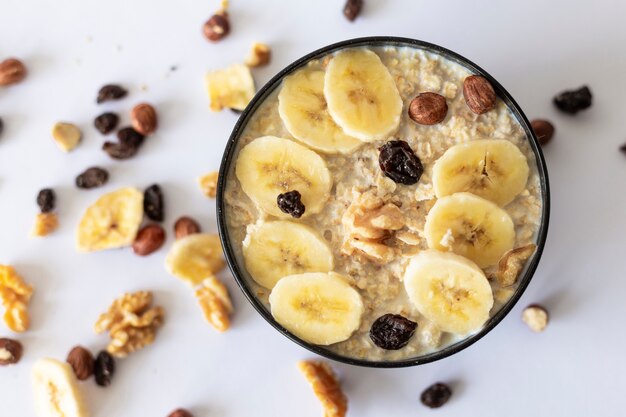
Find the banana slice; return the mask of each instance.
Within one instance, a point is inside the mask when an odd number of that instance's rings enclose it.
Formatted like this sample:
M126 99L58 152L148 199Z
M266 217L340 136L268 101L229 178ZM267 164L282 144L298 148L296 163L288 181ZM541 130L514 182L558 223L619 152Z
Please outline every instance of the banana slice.
M493 297L490 285L482 270L475 264L464 257L448 252L441 252L433 250L427 250L421 252L412 258L405 272L403 279L406 291L410 300L424 316L442 330L460 335L464 335L476 332L482 327L489 317L489 313L493 305Z
M529 166L526 158L516 145L506 140L496 140L486 139L473 141L456 145L448 149L434 164L432 177L435 194L439 198L458 192L470 192L494 202L500 206L504 206L509 203L521 192L525 189L529 174Z
M54 359L44 358L37 361L34 365L32 371L34 393L35 395L35 406L37 411L37 415L41 417L88 417L89 413L86 407L81 393L79 390L76 377L70 365Z
M473 261L482 268L496 264L505 252L512 249L515 237L514 224L508 213L493 203L470 193L462 192L438 199L427 215L424 230L429 247L443 251L449 250L466 257Z
M364 143L347 135L343 131L334 121L328 112L323 90L324 86L324 71L305 68L285 78L278 96L279 104L278 108L280 116L288 131L298 140L316 150L330 154L337 153L350 153Z
M334 261L332 253L325 241L310 227L290 221L272 221L258 224L250 228L243 244L243 254L246 268L256 282L265 288L272 289L281 277L309 272L330 272L334 267Z
M77 250L83 252L89 252L122 247L132 245L143 217L143 193L135 188L127 187L101 196L95 203L86 210L78 226L76 237Z
M324 86L324 95L328 104L328 110L333 119L343 130L347 134L363 141L369 142L386 138L398 128L402 113L403 103L395 83L391 75L376 53L362 48L356 48L339 52L331 60L326 71Z
M271 215L281 218L290 218L290 215L282 212L277 205L277 196L288 191L296 190L300 192L305 209L304 216L321 212L329 196L332 185L332 177L323 159L313 151L291 140L270 136L266 136L253 140L240 151L236 164L236 175L241 184L243 190L262 210Z
M195 286L199 284L205 279L215 274L225 267L225 263L222 256L222 249L220 241L217 235L198 233L189 235L175 241L166 257L166 267L169 273Z
M347 340L360 325L361 319L364 308L361 296L348 282L347 277L331 272L329 273L308 273L288 276L280 279L271 292L269 299L272 314L277 321L295 335L308 342L320 345L328 345Z

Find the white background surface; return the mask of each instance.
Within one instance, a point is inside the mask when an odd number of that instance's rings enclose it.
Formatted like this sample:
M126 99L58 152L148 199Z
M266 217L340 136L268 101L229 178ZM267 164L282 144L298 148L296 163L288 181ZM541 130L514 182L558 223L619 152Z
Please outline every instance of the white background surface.
M205 323L188 287L167 274L162 263L172 235L162 250L144 260L125 250L85 255L74 252L73 233L82 210L100 194L129 184L143 188L157 181L163 187L167 204L166 230L184 213L197 218L206 231L216 232L214 204L200 195L194 179L203 172L217 169L222 150L236 117L230 112L210 114L202 80L204 71L243 60L252 41L265 41L274 48L272 65L254 72L259 86L292 60L329 43L363 35L399 35L431 41L461 53L485 68L509 90L530 118L541 116L555 121L557 136L545 149L552 189L552 211L548 242L536 276L518 306L493 332L470 348L441 362L410 369L376 370L338 365L350 403L349 416L413 415L464 416L614 416L623 414L623 396L619 393L626 384L624 315L626 198L626 157L616 149L626 138L623 98L626 94L626 1L398 1L368 0L362 16L353 24L343 19L341 1L231 1L232 34L219 44L209 44L200 33L202 24L218 6L218 1L90 0L0 0L0 59L13 55L24 60L30 71L25 83L0 91L0 115L7 125L0 141L0 262L12 263L37 290L32 302L33 329L18 337L25 346L25 357L19 365L0 369L0 416L33 416L29 367L41 355L62 358L78 342L95 350L104 346L108 338L92 333L93 322L115 297L126 290L153 289L168 318L154 345L119 362L113 385L103 390L90 381L83 383L94 417L165 416L176 407L188 407L197 417L320 416L322 409L294 365L297 360L313 356L277 333L252 310L227 272L222 273L235 299L236 311L232 330L220 336ZM122 113L126 125L130 108L140 100L156 104L161 126L133 161L113 162L100 149L103 139L92 126L92 119L106 109ZM61 226L58 232L42 241L26 239L37 209L34 199L38 190L46 185L56 189ZM573 117L556 113L550 99L556 92L588 83L594 94L593 109ZM75 122L84 130L84 142L70 155L58 151L50 136L51 124L60 120ZM544 334L534 335L518 320L522 307L532 301L547 305L553 320ZM431 412L418 402L421 390L437 380L454 383L454 398L443 408ZM109 168L112 179L104 189L85 191L73 187L74 176L93 164ZM131 89L126 100L96 106L95 97L99 86L116 81ZM14 336L1 324L0 336Z

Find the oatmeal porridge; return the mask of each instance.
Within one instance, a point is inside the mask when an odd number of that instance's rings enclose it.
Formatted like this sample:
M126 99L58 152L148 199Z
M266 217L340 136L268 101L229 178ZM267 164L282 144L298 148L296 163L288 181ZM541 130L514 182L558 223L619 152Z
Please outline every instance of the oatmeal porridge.
M253 292L282 326L301 339L347 357L377 361L395 361L434 352L478 332L514 293L524 264L533 256L542 213L541 191L535 156L517 119L484 78L472 75L468 69L437 54L414 47L348 48L309 63L288 75L252 114L236 145L233 162L225 179L224 206L230 244Z

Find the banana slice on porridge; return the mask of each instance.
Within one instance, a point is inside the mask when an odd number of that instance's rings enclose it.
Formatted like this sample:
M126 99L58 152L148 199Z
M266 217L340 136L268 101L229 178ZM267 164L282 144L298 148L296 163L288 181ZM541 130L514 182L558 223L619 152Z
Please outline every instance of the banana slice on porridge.
M427 215L424 230L429 248L445 251L451 251L468 258L482 268L497 264L504 253L513 248L515 237L514 223L508 213L493 203L485 199L466 192L462 192L438 199Z
M290 221L272 221L260 223L250 227L243 243L243 254L246 268L254 280L265 288L272 289L281 278L285 276L310 272L330 272L334 267L334 261L332 252L322 237L310 227Z
M458 192L467 191L492 201L501 206L508 204L521 192L525 189L529 174L529 166L526 158L517 146L506 140L497 140L483 139L456 145L448 149L434 164L432 177L435 194L439 198Z
M345 50L334 55L327 67L324 84L324 95L328 104L328 111L336 123L343 129L345 133L358 139L369 142L386 138L398 128L402 113L403 103L393 78L377 54L369 50L357 48Z
M277 321L295 335L308 342L320 345L328 345L346 340L357 330L360 325L364 307L360 294L348 283L347 278L339 274L332 272L328 273L308 273L288 276L280 279L270 294L269 299L272 314Z
M290 218L289 214L284 213L278 206L277 199L280 194L295 190L301 194L301 200L305 207L304 216L319 213L324 207L329 196L332 185L332 178L324 160L315 152L291 140L272 136L265 136L254 140L241 149L236 163L235 172L243 190L265 213L281 218Z
M442 330L460 335L470 334L479 330L489 318L489 313L493 305L493 294L489 283L484 273L476 264L461 256L448 252L441 252L434 250L425 250L412 258L405 272L403 279L406 291L410 300L424 316Z
M336 124L328 112L326 100L324 96L324 71L305 68L285 78L278 96L278 109L280 117L290 134L303 143L318 151L331 154L339 153L348 154L363 144L360 140L349 136Z

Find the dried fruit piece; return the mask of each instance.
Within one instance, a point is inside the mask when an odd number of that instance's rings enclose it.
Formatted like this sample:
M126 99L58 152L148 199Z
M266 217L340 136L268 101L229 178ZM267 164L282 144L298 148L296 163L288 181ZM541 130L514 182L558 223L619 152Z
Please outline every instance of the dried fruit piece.
M352 22L357 18L361 11L363 4L363 0L347 0L343 10L344 15L348 20Z
M70 364L78 380L85 380L92 376L94 372L95 359L89 350L81 346L75 346L69 353L67 357L66 362Z
M222 39L230 33L230 25L228 13L224 10L222 10L212 16L204 23L203 28L203 32L205 37L212 42L216 42Z
M158 330L163 323L164 317L164 311L162 307L152 307L152 293L148 291L140 291L133 293L127 293L115 300L108 310L100 316L94 326L96 333L108 331L111 341L107 347L107 352L118 357L123 357L154 342Z
M388 350L397 350L406 346L413 335L417 327L417 323L397 314L385 314L374 321L369 334L372 341L380 348Z
M165 230L159 225L155 224L151 224L140 229L132 246L134 253L140 256L146 256L160 249L165 241Z
M78 188L85 189L89 189L96 188L102 186L107 183L109 177L109 173L105 169L98 167L90 167L82 173L77 176L75 180L75 184Z
M117 143L109 142L105 142L102 148L111 158L119 160L123 160L128 159L136 155L138 148L130 146Z
M209 198L215 198L217 191L218 175L219 175L218 171L213 171L209 173L202 176L198 178L198 182L201 190L204 195Z
M158 125L157 113L152 105L145 103L140 103L133 108L131 112L132 125L135 130L143 135L149 135L155 132Z
M534 244L530 244L507 251L498 262L498 267L495 275L497 280L501 286L509 286L515 284L516 281L525 264L526 260L530 258L535 251L537 246Z
M159 185L157 184L153 184L144 191L144 212L148 218L155 221L159 221L159 222L164 220L164 203L163 194Z
M553 102L557 108L563 112L570 114L575 114L582 110L589 108L592 104L592 95L588 86L584 86L576 90L569 90L562 92L554 97Z
M119 118L117 114L111 112L107 112L100 115L94 119L94 126L100 133L104 135L108 134L114 130L118 126Z
M184 409L177 409L168 415L168 417L193 417L193 415L188 411Z
M547 327L549 320L549 315L546 309L538 304L533 304L528 306L523 310L522 317L522 321L534 332L542 332Z
M490 82L485 77L477 75L473 75L465 78L463 85L463 92L466 103L472 112L479 115L487 112L495 108L497 96Z
M206 319L217 331L222 332L226 331L230 326L230 316L233 311L233 306L227 288L214 275L204 280L199 288L195 290L195 295L198 301Z
M199 225L196 221L191 218L187 216L183 216L176 221L174 225L174 231L176 240L181 239L191 234L201 233L201 229Z
M143 217L143 194L135 188L127 187L103 195L92 205L86 210L78 226L76 237L77 250L83 252L89 252L122 247L131 245L134 241Z
M38 195L36 200L41 212L43 213L47 213L55 209L55 194L53 190L49 188L46 188L39 191Z
M61 150L65 152L68 152L72 150L78 145L80 141L82 136L81 132L77 126L73 124L64 122L58 122L53 126L52 131L52 135L56 143Z
M271 50L268 45L264 44L265 43L253 42L252 46L248 56L245 61L245 64L250 67L258 67L265 66L269 64L271 59Z
M117 134L118 139L121 145L132 147L138 149L143 143L145 138L144 135L137 131L131 127L126 127L119 130Z
M43 417L88 417L89 413L85 405L83 396L79 388L77 380L70 365L54 359L44 358L39 360L34 364L32 369L33 385L35 397L34 401L38 416Z
M21 359L23 352L23 346L19 341L11 339L5 338L0 338L0 366L15 364Z
M305 207L301 200L301 194L297 190L294 190L279 194L277 198L277 204L281 211L290 215L295 218L299 218L303 215L305 211Z
M433 125L442 122L445 118L447 114L448 108L445 98L438 94L430 92L426 92L420 94L412 100L409 106L408 114L411 119L417 123L424 125Z
M21 276L19 276L13 267L8 265L0 265L0 297L5 308L4 321L10 329L16 332L23 332L28 329L30 322L27 309L29 301L33 293L33 287L25 283Z
M238 110L244 110L247 105L255 94L254 80L248 66L241 64L236 64L226 68L210 72L205 75L205 82L210 102L210 109L213 111L220 111L226 108Z
M344 417L347 411L348 401L335 374L330 366L326 362L309 360L299 362L298 367L312 387L315 394L321 402L324 408L324 417Z
M43 237L48 235L57 229L59 224L58 219L56 213L37 213L34 225L31 231L31 237Z
M0 137L1 137L4 130L4 123L1 117L0 120Z
M99 386L106 387L111 384L112 378L115 372L115 361L113 357L106 351L100 351L95 360L94 367L94 374L96 382Z
M118 100L126 96L128 92L122 87L118 85L113 84L109 84L102 87L99 91L97 97L97 103L99 104L105 102L105 101Z
M452 390L446 384L440 383L435 383L423 391L420 398L422 403L426 406L432 408L438 408L444 405L450 398L452 394Z
M549 121L540 119L536 119L531 122L531 126L540 144L543 145L547 144L552 138L554 134L555 130L554 126Z
M420 160L415 154L407 142L400 140L396 140L387 142L379 148L380 153L379 158L379 163L380 167L386 176L390 178L395 182L407 185L411 185L418 182L424 170L423 166Z
M225 264L222 255L222 248L218 235L196 233L189 235L174 242L166 258L166 265L168 272L174 276L194 285L200 284L204 279L215 274L224 268Z
M26 67L24 65L20 60L14 58L10 58L0 62L0 86L7 86L15 84L21 82L25 77L27 73Z

